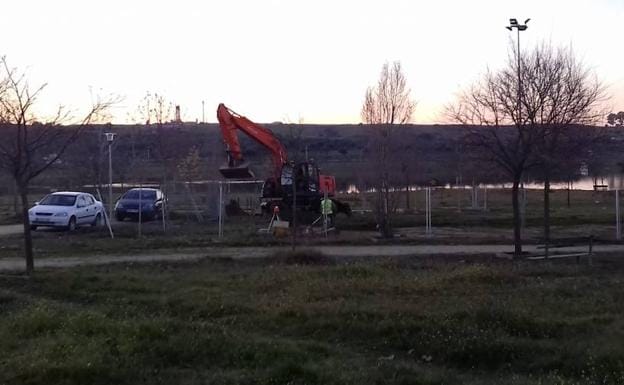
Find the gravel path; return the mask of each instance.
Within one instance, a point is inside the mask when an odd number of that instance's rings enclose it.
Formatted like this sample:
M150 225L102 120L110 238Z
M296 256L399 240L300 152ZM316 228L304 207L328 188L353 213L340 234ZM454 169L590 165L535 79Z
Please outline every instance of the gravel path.
M141 255L97 255L80 257L50 258L35 260L35 268L65 268L88 265L100 265L116 263L140 263L166 261L172 262L200 260L206 258L216 258L225 257L238 259L266 257L281 249L289 250L289 247L217 247L213 248L191 249ZM321 246L313 248L329 256L336 257L368 257L401 256L447 255L465 255L486 254L490 255L507 253L513 251L513 246L509 245L385 245L383 246ZM20 258L6 258L0 260L0 271L23 271L25 262ZM624 245L596 245L593 250L598 253L609 253L624 252ZM574 246L555 249L557 253L580 253L587 252L587 246ZM529 252L535 253L544 252L535 245L524 245L523 250Z
M23 232L23 225L21 224L15 224L13 225L0 225L0 236L18 234Z

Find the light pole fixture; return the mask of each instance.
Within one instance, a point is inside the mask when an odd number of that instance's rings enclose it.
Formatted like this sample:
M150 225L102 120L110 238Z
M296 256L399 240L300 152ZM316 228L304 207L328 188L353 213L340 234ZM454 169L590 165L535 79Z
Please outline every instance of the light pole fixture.
M116 135L115 133L107 132L105 135L107 142L108 146L109 180L109 214L108 218L109 224L113 214L112 186L112 152L111 147Z
M517 68L518 84L517 119L517 123L519 127L521 123L521 98L522 94L521 71L521 65L520 42L520 31L524 31L528 28L527 24L532 19L528 18L526 19L523 24L518 23L517 19L511 17L509 21L510 25L505 27L511 32L514 28L517 30L517 53L516 51L517 59Z

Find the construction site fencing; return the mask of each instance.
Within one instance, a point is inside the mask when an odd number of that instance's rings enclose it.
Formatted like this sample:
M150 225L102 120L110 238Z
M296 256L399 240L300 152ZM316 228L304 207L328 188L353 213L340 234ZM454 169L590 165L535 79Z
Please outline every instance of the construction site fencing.
M232 216L248 215L252 216L261 213L260 202L263 181L233 181L210 180L198 182L172 182L156 185L140 184L126 185L126 189L142 187L151 187L160 188L166 197L165 210L165 218L169 221L210 223L217 224L217 231L220 238L224 233L224 229L228 222L228 218Z

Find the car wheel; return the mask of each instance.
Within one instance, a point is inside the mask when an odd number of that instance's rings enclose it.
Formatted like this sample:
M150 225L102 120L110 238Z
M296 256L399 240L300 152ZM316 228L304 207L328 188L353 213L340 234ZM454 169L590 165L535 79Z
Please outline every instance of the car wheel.
M71 232L76 230L76 221L75 217L72 216L69 221L67 227L67 231Z
M37 227L37 225L31 225L30 228L32 231L36 231Z
M95 218L91 225L93 227L97 227L101 226L101 222L102 222L101 218L101 214L98 213Z
M125 218L124 216L120 214L116 214L116 220L120 222L122 222Z

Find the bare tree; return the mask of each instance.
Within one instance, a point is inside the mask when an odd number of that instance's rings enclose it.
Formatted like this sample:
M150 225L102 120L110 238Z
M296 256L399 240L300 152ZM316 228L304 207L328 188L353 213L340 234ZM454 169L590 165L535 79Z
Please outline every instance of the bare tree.
M168 123L174 122L174 105L163 96L156 93L153 94L148 92L139 105L138 110L139 117L145 122L146 126L155 125L156 129L156 148L157 156L161 163L163 170L161 184L161 188L166 196L169 192L168 183L175 178L176 170L176 166L180 158L186 155L188 148L180 146L168 132L172 127ZM165 216L169 215L167 210Z
M176 166L180 159L187 155L190 149L187 143L182 140L180 135L172 135L172 131L179 128L179 122L175 121L175 112L174 104L166 99L163 95L147 93L138 108L139 115L145 122L147 126L153 125L156 129L156 147L157 156L162 163L163 171L163 184L167 185L168 181L175 179L176 171Z
M544 239L546 246L546 256L548 256L548 245L550 238L550 183L555 169L562 167L572 159L577 158L603 135L603 130L598 127L590 128L603 120L606 114L600 105L605 99L604 88L590 69L577 60L570 48L555 49L547 44L542 44L525 56L522 68L522 103L524 108L526 125L537 134L535 157L544 182Z
M44 121L34 113L34 107L41 92L45 88L45 84L33 89L28 83L24 74L10 68L4 56L0 61L0 127L3 137L0 147L0 168L6 169L14 180L20 197L24 236L24 250L27 274L34 272L34 264L31 231L28 212L29 207L28 196L30 182L58 162L61 157L70 144L75 141L85 126L100 117L116 100L112 98L105 100L97 100L81 120L71 125L65 126L60 125L71 120L70 113L60 106L55 115Z
M456 103L447 108L448 114L455 120L471 126L465 140L476 152L481 160L491 161L500 167L512 179L512 197L514 232L514 245L516 256L522 252L520 207L518 195L521 178L527 169L539 166L545 176L545 191L549 189L550 173L563 147L575 146L579 148L587 142L586 138L579 139L579 130L573 136L570 127L594 123L599 115L596 108L603 96L603 89L588 70L577 61L569 49L554 50L551 46L543 44L524 56L513 48L506 67L496 72L487 71L481 80L459 95ZM548 199L545 192L545 234L548 239Z
M472 150L472 155L482 161L490 162L501 168L512 180L512 200L515 255L522 254L521 223L519 196L520 182L525 171L534 164L532 158L537 134L527 126L521 117L522 113L518 106L519 84L517 74L517 59L515 50L508 60L507 66L499 71L495 72L488 70L483 77L469 88L458 95L457 102L447 107L447 114L454 120L466 125L468 129L465 139L467 147Z
M174 110L173 103L169 101L161 94L148 92L146 94L137 107L138 123L143 123L146 125L155 124L159 124L161 125L168 122L172 122L174 118Z
M391 204L390 198L391 185L390 176L401 167L394 163L396 159L392 144L393 129L396 125L409 123L415 108L415 104L411 97L406 78L402 70L400 62L394 62L391 67L387 62L383 65L377 85L366 90L361 116L364 123L372 125L375 133L372 151L375 155L375 168L377 172L377 186L378 196L376 209L380 231L383 237L392 237Z

